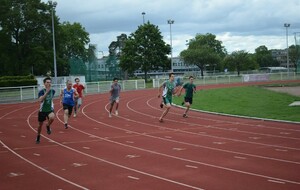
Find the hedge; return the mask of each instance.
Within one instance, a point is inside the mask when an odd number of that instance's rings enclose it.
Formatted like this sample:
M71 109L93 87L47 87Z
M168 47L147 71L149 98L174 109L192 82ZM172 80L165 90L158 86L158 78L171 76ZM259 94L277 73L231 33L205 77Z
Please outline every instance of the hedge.
M0 77L0 87L8 87L25 86L30 86L37 85L37 81L32 74L27 76L4 76Z

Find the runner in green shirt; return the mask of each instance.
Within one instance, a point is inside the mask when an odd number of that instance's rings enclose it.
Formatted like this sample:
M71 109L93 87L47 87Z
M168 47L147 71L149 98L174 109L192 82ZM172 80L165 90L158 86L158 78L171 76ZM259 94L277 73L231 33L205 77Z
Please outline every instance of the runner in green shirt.
M187 112L189 111L191 104L192 106L193 98L193 94L196 93L196 87L193 83L194 78L192 77L194 76L190 76L189 78L189 82L184 84L180 89L179 92L179 96L180 96L183 89L185 89L185 95L183 104L185 104L186 108L185 113L184 111L183 117L187 118Z
M174 73L170 73L169 76L169 80L164 82L159 88L159 93L158 95L159 99L162 93L163 102L166 108L159 119L160 122L163 122L163 118L166 116L170 109L172 104L172 96L177 93L178 88L175 88L174 79Z
M54 120L55 116L54 111L53 96L54 98L55 90L53 89L51 89L51 78L48 77L43 80L44 84L44 88L43 89L39 91L38 95L40 103L40 107L38 115L38 121L39 123L37 133L36 144L39 144L40 142L40 135L42 128L43 122L47 119L48 122L47 122L46 126L47 130L47 134L51 135L51 130L50 126Z

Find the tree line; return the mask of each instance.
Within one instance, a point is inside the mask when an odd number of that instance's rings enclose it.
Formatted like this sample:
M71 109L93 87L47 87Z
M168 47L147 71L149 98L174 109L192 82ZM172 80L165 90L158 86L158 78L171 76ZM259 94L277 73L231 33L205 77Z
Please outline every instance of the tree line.
M89 49L85 48L90 41L89 34L80 23L74 23L66 22L60 23L59 18L55 13L55 8L51 2L45 3L38 0L1 0L0 9L0 68L0 76L9 75L26 75L30 74L37 75L53 75L53 55L54 57L52 34L52 9L54 14L54 20L57 66L57 70L58 76L69 74L70 70L68 61L72 58L79 58L87 62L90 56Z
M9 75L53 75L54 66L53 61L52 10L54 16L57 68L57 76L70 75L70 60L81 60L79 61L71 61L75 66L81 70L86 70L85 63L89 63L96 60L96 51L95 46L89 45L90 40L89 34L80 23L60 22L58 17L55 13L55 8L51 2L44 3L39 0L2 0L0 6L0 76ZM130 75L137 70L144 72L146 80L147 73L154 70L168 71L171 67L171 60L167 57L171 52L171 46L164 41L158 26L152 24L148 22L138 26L136 31L132 32L129 36L122 34L117 37L117 41L112 42L108 47L110 54L109 53L108 66L118 58L118 66L124 75ZM210 33L204 34L196 34L194 38L189 41L187 48L180 53L180 56L187 65L195 65L199 67L203 76L203 70L217 70L221 71L226 70L239 72L245 70L259 69L260 67L279 66L279 62L273 59L271 52L267 47L263 45L256 48L253 54L243 50L233 52L229 54L221 41L217 40L215 35ZM292 66L296 67L296 62L299 58L299 47L294 45L289 48L290 58Z

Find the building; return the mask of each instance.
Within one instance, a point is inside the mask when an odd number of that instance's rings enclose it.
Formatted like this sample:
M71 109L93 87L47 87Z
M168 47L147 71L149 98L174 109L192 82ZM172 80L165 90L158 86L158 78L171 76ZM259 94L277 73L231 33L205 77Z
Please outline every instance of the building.
M287 49L282 50L280 49L272 49L271 51L270 49L273 59L277 61L278 61L279 65L279 66L284 67L288 68L287 67ZM293 67L294 65L295 64L291 64L291 60L289 60L289 67Z
M173 66L173 70L175 73L178 72L187 72L200 71L199 67L194 65L192 66L185 64L183 60L179 57L173 57L173 62L172 60Z

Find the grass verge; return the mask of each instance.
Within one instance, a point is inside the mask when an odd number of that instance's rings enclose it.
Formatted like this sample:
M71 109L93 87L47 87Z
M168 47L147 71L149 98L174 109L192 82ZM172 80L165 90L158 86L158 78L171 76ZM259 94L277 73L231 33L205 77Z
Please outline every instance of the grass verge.
M273 119L291 121L296 121L300 122L300 106L288 106L295 101L300 101L300 97L295 96L284 93L280 93L271 91L260 87L254 86L250 86L248 87L240 87L228 88L216 89L202 90L197 92L194 96L192 108L202 110L222 113L245 116ZM174 103L180 105L184 96L180 97L174 97Z

